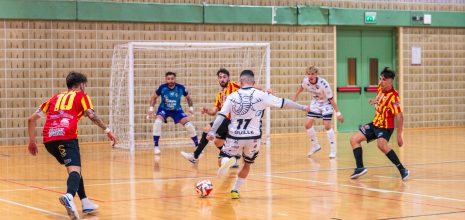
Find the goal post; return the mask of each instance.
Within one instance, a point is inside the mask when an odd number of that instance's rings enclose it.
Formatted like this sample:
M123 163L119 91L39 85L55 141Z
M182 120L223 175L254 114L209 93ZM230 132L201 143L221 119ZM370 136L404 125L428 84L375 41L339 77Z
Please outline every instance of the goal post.
M263 42L162 42L132 42L116 45L113 52L109 98L110 98L109 109L110 126L119 139L119 143L115 147L133 151L140 148L147 148L153 146L152 137L152 125L155 119L146 119L146 114L149 108L150 98L158 86L165 83L165 72L171 71L177 73L176 82L185 85L194 102L196 112L195 117L191 117L191 121L195 126L198 134L200 134L205 124L211 122L215 117L201 115L198 110L203 107L212 108L216 93L222 89L217 82L216 72L221 68L227 68L230 72L230 80L238 82L240 72L245 69L250 69L255 73L256 83L263 88L269 89L271 84L270 79L270 43ZM160 142L161 146L170 145L188 145L189 139L184 128L169 121L167 124L163 124ZM270 109L266 110L264 124L264 136L267 142L269 141L270 129ZM183 100L183 110L187 109ZM155 107L159 106L160 100L158 100Z

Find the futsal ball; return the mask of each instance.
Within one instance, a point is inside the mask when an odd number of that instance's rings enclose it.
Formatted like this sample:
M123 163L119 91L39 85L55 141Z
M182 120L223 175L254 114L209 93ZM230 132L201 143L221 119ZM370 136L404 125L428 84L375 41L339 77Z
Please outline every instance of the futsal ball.
M209 180L202 180L198 182L197 181L195 188L195 189L197 193L201 198L205 198L206 197L210 194L213 189L213 185L211 181Z

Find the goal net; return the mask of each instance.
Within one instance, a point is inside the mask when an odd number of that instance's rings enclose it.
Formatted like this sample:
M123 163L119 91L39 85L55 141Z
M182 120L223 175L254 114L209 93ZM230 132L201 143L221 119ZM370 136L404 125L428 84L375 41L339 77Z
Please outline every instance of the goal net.
M198 42L129 42L129 43L114 46L111 72L109 114L110 127L118 137L119 142L116 147L132 150L153 147L152 127L155 117L147 119L147 113L149 109L151 96L160 85L165 83L165 73L169 71L177 73L176 82L185 85L194 103L195 116L190 118L200 138L204 125L212 121L215 117L199 114L202 107L212 108L215 100L216 93L222 89L218 83L216 73L221 67L229 70L231 80L238 82L240 72L245 69L250 69L255 73L257 85L264 89L270 87L270 43L216 43L210 42L206 43ZM186 146L193 145L184 127L179 124L175 125L170 117L167 123L162 125L162 131L160 141L160 146ZM269 137L270 113L268 108L263 121L264 131L264 137ZM182 104L183 108L187 115L187 103L183 97ZM160 97L154 107L156 111L160 103Z

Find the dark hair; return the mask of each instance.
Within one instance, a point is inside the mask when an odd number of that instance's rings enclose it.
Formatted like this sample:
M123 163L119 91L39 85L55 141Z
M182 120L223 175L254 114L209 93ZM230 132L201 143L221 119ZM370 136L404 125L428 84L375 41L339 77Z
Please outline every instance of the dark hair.
M66 80L67 87L70 89L79 86L79 84L83 83L87 83L87 77L83 74L79 72L72 71L67 75Z
M254 75L253 71L249 70L243 70L240 75L240 77L245 76L249 76L254 77Z
M165 78L166 77L170 75L174 75L172 76L176 77L176 73L174 72L168 71L170 72L166 72L165 74Z
M220 73L222 73L228 76L229 78L230 74L228 70L224 68L220 68L217 72L217 76L219 76Z
M390 69L389 67L385 67L381 73L380 75L387 79L394 79L395 77L395 72Z

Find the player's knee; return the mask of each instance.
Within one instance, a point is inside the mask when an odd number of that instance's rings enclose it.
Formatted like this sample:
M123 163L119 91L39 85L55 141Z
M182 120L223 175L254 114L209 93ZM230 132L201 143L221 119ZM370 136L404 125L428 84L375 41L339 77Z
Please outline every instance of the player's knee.
M197 136L196 135L196 133L194 125L190 122L188 122L185 124L184 125L190 136L191 137Z
M356 134L354 135L352 135L350 139L350 143L352 147L357 146L360 144L360 141Z
M161 132L162 120L158 118L157 118L154 123L153 126L153 135L156 136L160 136Z
M214 141L214 143L217 148L221 148L223 146L224 142L224 140L216 138Z

